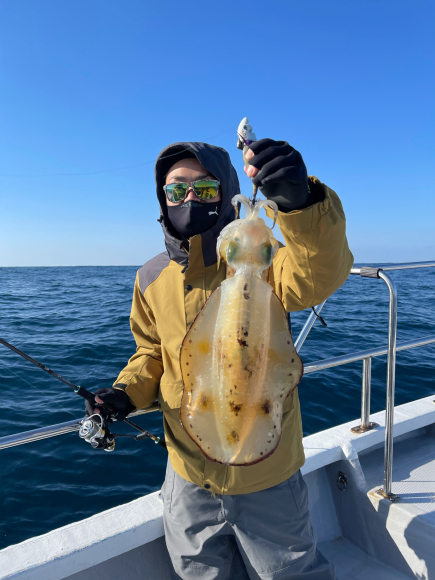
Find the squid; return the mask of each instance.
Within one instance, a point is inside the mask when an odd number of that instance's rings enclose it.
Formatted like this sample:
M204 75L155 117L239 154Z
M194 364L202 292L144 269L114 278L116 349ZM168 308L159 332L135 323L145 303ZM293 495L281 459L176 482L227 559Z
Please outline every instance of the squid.
M269 283L262 279L262 274L267 271L279 246L271 230L258 215L260 208L268 205L274 212L274 224L279 210L273 201L261 200L251 203L245 196L238 194L232 200L233 206L244 205L247 218L234 220L222 230L217 242L218 264L221 259L236 272L234 276L225 280L211 295L200 311L181 344L180 363L184 385L180 413L181 423L188 434L207 458L218 463L236 466L253 465L269 457L277 448L281 435L284 403L301 379L303 372L302 362L295 349L289 329L285 309Z

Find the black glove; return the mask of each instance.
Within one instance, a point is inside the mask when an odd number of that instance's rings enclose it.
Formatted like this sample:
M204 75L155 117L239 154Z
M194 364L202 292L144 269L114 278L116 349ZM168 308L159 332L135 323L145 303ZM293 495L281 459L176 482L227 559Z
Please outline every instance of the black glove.
M250 144L249 147L255 155L249 160L249 164L260 170L252 180L254 185L258 186L265 197L276 202L280 211L285 212L306 208L324 199L323 191L313 191L308 184L307 169L300 153L284 141L277 141L266 138Z
M95 391L94 395L98 395L104 403L112 408L116 414L116 419L121 421L130 413L136 409L126 393L118 388L102 388ZM86 415L89 416L93 414L95 408L99 408L94 406L86 400L85 405ZM100 409L104 415L105 413L104 409ZM120 384L122 388L126 385Z

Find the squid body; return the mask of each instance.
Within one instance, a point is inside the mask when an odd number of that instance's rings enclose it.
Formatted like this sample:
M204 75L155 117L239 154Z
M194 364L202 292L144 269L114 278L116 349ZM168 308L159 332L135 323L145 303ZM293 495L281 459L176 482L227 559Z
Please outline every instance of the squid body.
M262 279L262 272L269 268L279 245L272 232L258 216L259 209L264 205L272 207L277 215L277 205L270 201L261 200L252 205L245 196L237 195L232 200L233 205L244 203L247 219L237 219L223 229L217 243L218 260L222 259L235 270L235 275L223 281L220 287L212 293L184 338L180 353L180 360L184 386L180 412L182 425L208 459L225 464L238 466L255 464L270 456L278 446L281 436L284 401L301 380L303 365L295 349L288 327L287 318L283 305L268 283Z

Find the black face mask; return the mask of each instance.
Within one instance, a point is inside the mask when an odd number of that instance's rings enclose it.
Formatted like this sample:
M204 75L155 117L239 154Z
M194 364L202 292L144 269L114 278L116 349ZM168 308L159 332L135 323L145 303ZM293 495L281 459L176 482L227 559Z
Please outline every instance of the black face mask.
M193 236L204 232L210 229L216 224L221 206L221 201L208 203L192 201L189 201L182 204L167 207L169 219L174 227L183 237L188 239Z

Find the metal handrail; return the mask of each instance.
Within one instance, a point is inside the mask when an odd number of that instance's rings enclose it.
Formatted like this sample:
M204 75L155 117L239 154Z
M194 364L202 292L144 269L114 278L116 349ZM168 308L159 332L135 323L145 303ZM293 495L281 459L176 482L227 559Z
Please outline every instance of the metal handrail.
M396 352L435 343L435 336L428 337L414 341L409 341L396 344L397 328L397 290L394 282L385 271L418 268L435 267L435 262L401 263L392 266L352 268L351 274L363 277L382 279L388 285L390 299L389 304L389 323L388 348L371 349L311 363L305 367L304 374L326 369L356 361L363 360L362 398L361 409L361 426L353 428L353 432L360 433L372 428L376 425L370 422L371 358L388 354L387 371L385 437L384 472L384 487L378 491L382 496L394 501L398 497L391 493L392 474L395 378ZM80 419L0 438L0 450L6 448L79 430L82 419ZM308 318L295 343L296 351L300 350L317 317L313 311ZM135 412L129 415L131 417L158 410L158 406L156 402L150 407ZM317 314L321 311L325 302L317 306Z
M308 318L298 336L294 344L296 352L299 352L303 344L320 313L326 302L326 300L320 304L315 307L315 313L313 310L310 314Z
M82 421L88 417L84 417L82 418L69 421L16 434L0 437L0 450L56 436L72 432L76 432L80 429ZM148 413L159 410L159 403L155 403L149 407L141 409L128 415L129 418Z
M428 261L426 262L420 262L396 264L393 266L373 266L358 268L352 268L350 274L360 274L363 269L371 268L375 270L385 271L389 271L407 269L421 268L430 267L435 267L435 261Z
M394 501L396 498L392 493L391 488L392 484L393 454L394 405L395 393L396 344L397 340L397 289L392 279L384 272L381 271L377 275L385 281L388 287L390 299L389 306L389 322L387 372L386 407L385 430L384 465L384 483L383 490L380 490L381 494Z
M304 375L322 370L344 365L350 363L359 361L388 354L388 348L382 347L370 349L355 352L347 355L343 355L322 360L307 364L304 368ZM411 341L406 341L398 343L396 347L396 351L402 351L435 343L435 335Z
M80 422L84 419L78 419L21 433L0 437L0 450L11 447L67 433L78 431L80 427ZM304 374L308 374L362 360L363 362L372 358L384 355L388 353L388 348L380 347L381 348L358 351L351 354L325 359L308 364L304 369ZM397 344L396 350L401 351L410 349L435 343L435 335L412 341L406 341ZM151 406L132 413L127 417L132 417L160 410L157 402ZM370 414L370 403L366 404L367 418Z
M389 292L389 318L387 374L385 431L384 462L384 486L376 493L392 501L396 501L397 497L391 490L392 483L393 455L394 404L395 390L396 345L397 335L397 289L393 280L385 271L419 268L435 267L435 261L425 262L405 263L388 266L375 267L371 266L351 269L351 274L356 274L362 277L382 279L387 285ZM368 422L369 412L370 382L369 363L365 363L363 370L362 401L362 424L360 428L360 432L370 429L375 425Z

